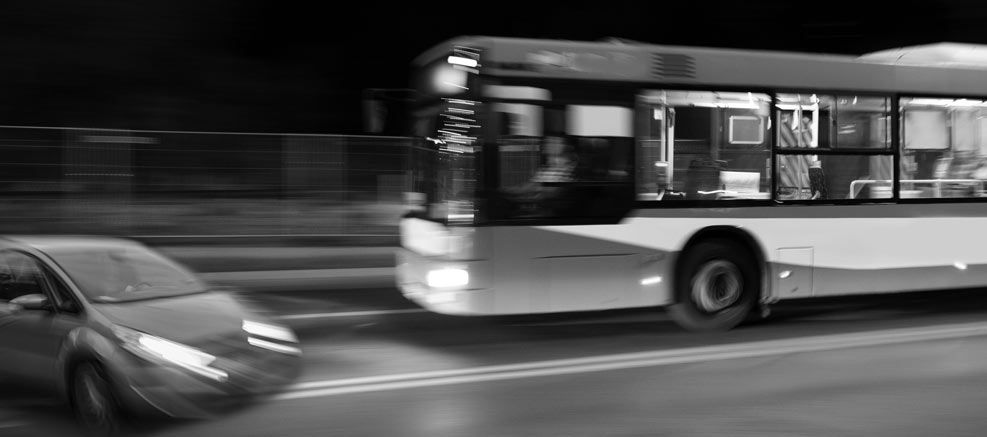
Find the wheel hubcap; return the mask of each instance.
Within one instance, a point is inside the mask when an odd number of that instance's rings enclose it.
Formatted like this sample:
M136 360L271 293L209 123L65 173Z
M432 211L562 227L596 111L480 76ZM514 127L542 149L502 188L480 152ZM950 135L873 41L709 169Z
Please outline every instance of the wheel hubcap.
M720 311L736 303L740 298L743 287L743 280L739 270L733 263L725 260L714 260L702 265L695 275L692 282L692 297L699 309L710 313Z

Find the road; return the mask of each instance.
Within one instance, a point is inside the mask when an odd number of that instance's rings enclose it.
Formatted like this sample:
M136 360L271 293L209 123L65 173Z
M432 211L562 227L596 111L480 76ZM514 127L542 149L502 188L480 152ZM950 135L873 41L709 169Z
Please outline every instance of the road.
M393 288L250 294L250 298L298 330L304 346L305 372L293 386L240 410L208 421L170 421L139 426L133 433L144 436L363 436L580 436L627 435L740 436L981 435L987 421L981 412L987 401L987 298L974 293L951 293L948 298L926 295L780 306L768 320L725 333L701 334L683 332L655 310L515 318L458 318L421 312L399 297ZM22 392L6 392L0 399L0 436L73 435L75 428L65 408Z

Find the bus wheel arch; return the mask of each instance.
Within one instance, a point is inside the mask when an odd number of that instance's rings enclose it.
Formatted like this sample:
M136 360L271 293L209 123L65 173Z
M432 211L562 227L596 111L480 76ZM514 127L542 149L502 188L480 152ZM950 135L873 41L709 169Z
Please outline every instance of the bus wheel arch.
M720 331L730 329L751 317L764 313L763 304L767 288L767 268L763 249L756 239L740 227L716 226L702 229L690 237L675 261L673 281L673 303L666 308L672 319L685 329L697 331Z

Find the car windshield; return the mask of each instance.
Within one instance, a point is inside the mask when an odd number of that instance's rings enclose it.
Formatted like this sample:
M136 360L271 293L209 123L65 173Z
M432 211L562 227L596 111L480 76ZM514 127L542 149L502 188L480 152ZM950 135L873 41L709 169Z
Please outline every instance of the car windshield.
M91 248L53 252L49 254L67 273L89 300L95 302L110 303L159 298L183 295L205 291L208 287L189 271L176 263L147 249L135 246L133 247Z

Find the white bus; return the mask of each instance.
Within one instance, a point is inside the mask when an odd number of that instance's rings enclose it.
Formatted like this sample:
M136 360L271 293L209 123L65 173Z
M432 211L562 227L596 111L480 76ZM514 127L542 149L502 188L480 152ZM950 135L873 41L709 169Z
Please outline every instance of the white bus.
M677 323L694 330L727 330L778 301L812 297L982 287L987 281L987 47L942 43L878 52L857 57L654 45L617 40L582 42L465 36L441 44L416 59L415 131L423 140L413 153L411 211L402 219L398 282L404 296L435 312L462 315L528 314L664 306Z

